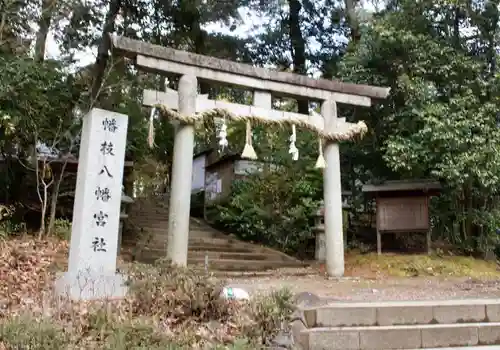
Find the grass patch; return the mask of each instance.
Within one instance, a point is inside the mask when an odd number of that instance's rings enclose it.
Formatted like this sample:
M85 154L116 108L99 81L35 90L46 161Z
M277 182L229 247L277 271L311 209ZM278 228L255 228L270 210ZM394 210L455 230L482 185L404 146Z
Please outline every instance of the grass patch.
M500 273L495 262L489 262L471 257L457 256L415 255L384 254L379 257L376 253L362 254L358 251L352 251L346 254L346 266L352 275L363 276L370 276L372 275L392 277L408 277L427 276L460 277L485 278L500 277Z
M154 265L131 264L121 266L129 280L129 294L122 300L103 300L88 302L76 302L51 294L57 270L53 264L61 254L61 248L67 251L67 244L62 245L57 241L23 240L3 242L0 246L0 275L10 277L0 280L0 349L65 349L146 350L211 349L248 350L259 349L268 344L282 324L286 322L292 311L291 294L286 291L276 292L269 296L255 299L248 302L238 302L221 298L221 292L225 282L195 269L174 267L167 261L159 261Z

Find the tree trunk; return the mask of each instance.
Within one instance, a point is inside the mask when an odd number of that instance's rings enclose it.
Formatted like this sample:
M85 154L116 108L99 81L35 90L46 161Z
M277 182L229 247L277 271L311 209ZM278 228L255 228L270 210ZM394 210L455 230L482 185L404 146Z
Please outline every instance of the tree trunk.
M346 18L350 31L350 38L353 45L357 44L361 38L361 34L359 26L359 23L356 12L356 6L359 0L345 0Z
M293 66L294 73L305 75L307 73L306 68L306 45L300 25L301 24L300 17L300 13L302 6L299 0L288 0L290 10L289 21L291 47L293 62ZM309 114L309 102L306 100L298 100L298 113Z
M206 33L202 28L200 23L201 19L200 8L195 14L192 18L192 23L190 23L190 35L193 42L193 48L195 53L202 55L206 53L206 47L205 43L206 39ZM210 88L209 84L205 82L200 82L200 94L209 94Z
M194 52L202 55L206 53L206 44L205 46L206 35L205 31L202 29L200 21L201 21L201 15L198 10L196 17L195 15L190 26L192 39L194 44ZM216 96L210 96L211 92L213 93L208 82L199 82L200 94L208 94L210 99ZM210 135L209 140L205 140L208 147L215 148L218 146L217 133L213 131ZM213 118L203 120L205 130L215 130L216 126Z
M64 176L65 169L67 165L67 161L66 160L61 169L61 171L57 180L53 186L51 197L50 209L49 220L47 230L47 235L52 235L54 229L56 216L58 199L59 195L60 186L63 180Z
M35 53L34 57L35 61L39 62L43 62L45 55L46 48L46 44L51 22L53 10L55 5L55 0L42 0L41 11L40 17L38 21L39 29L36 36L35 49Z
M48 196L48 189L53 181L46 183L44 178L45 178L47 164L44 161L42 169L42 172L40 172L38 162L36 165L37 187L37 193L40 201L41 207L40 227L38 237L40 239L45 235L46 231L46 219ZM43 187L43 191L44 192L40 193L40 186Z
M470 240L473 236L473 194L472 185L473 185L470 179L464 186L464 211L466 215L464 225L464 235L467 240Z
M110 34L114 32L116 19L122 6L122 0L111 0L103 28L101 40L99 45L95 65L94 63L93 82L91 92L90 109L96 103L101 90L107 65L109 58L109 51L111 47L111 41Z
M460 48L460 22L462 17L461 14L460 7L456 6L454 11L453 30L454 45L456 49Z
M489 63L490 75L493 78L496 72L497 61L497 46L496 39L498 31L498 24L500 15L498 7L499 5L499 0L489 2L486 8L490 16L489 21L490 23L489 30L485 33L488 40L487 58Z
M41 204L41 218L40 222L39 239L40 239L45 235L46 231L46 217L47 207L48 187L44 182L43 185L43 198Z

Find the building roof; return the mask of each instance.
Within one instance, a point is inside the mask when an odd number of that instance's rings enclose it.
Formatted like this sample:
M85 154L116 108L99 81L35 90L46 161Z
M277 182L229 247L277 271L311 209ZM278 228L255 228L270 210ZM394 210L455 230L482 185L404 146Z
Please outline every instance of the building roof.
M367 193L394 192L408 192L412 191L417 192L419 191L424 192L433 192L441 190L442 186L438 181L430 180L397 180L393 181L387 181L382 184L377 185L369 184L365 184L362 188L362 192Z
M208 148L206 149L195 154L194 153L193 159L197 158L204 155L208 154L214 151L216 149L212 148Z
M206 165L205 168L208 169L216 167L228 162L232 162L243 159L239 153L227 153L229 154L225 154L209 164Z

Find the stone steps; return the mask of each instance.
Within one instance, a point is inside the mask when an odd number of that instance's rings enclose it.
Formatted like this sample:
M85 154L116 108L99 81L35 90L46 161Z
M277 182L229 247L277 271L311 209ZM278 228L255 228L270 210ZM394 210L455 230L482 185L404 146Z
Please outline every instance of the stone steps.
M264 253L267 251L263 247L244 244L240 242L221 239L219 238L214 238L214 242L206 242L207 238L191 238L188 243L188 247L189 251L198 252L209 252L222 253L226 252L241 253ZM148 248L151 252L157 250L157 247L161 247L166 246L167 238L156 237L148 243ZM129 245L133 245L135 243L129 239L123 241Z
M207 224L204 220L191 217L189 224L188 265L205 265L205 256L208 255L208 261L211 272L260 272L283 267L300 267L305 265L280 252L257 245L240 241L218 231ZM137 260L146 263L151 263L166 256L168 235L168 209L161 202L156 205L153 201L134 204L130 209L128 220L131 224L131 229L137 232L135 237L138 237L139 245L132 241L132 237L124 237L123 243L136 248L134 255Z
M299 339L304 350L369 350L417 349L465 347L484 345L496 345L500 350L500 299L471 300L452 300L360 303L337 302L326 305L302 309L306 328L300 332Z
M189 240L188 250L188 265L205 265L205 255L208 254L209 266L211 270L230 272L245 271L259 272L288 267L303 267L307 265L283 254L262 247L241 242L236 240L216 238L210 239L203 238L201 239L193 238ZM159 246L158 241L154 244L142 250L138 258L141 262L148 263L152 263L158 259L166 255L166 245Z
M209 262L215 260L246 260L252 263L255 261L267 260L268 261L276 261L276 256L267 253L245 252L221 251L223 252L205 251L200 250L198 251L193 251L190 249L188 253L188 259L205 259L205 256L208 256Z
M205 261L205 256L208 256L209 262L220 260L232 260L247 261L247 263L252 263L255 261L284 261L283 259L279 260L276 256L270 254L262 253L257 253L250 251L239 252L229 251L213 252L200 250L196 251L189 249L188 254L188 258L191 261ZM162 257L166 255L166 245L164 249L149 249L145 250L142 254L146 256L150 256L148 260L155 260Z
M168 219L168 210L160 208L156 209L154 208L146 209L142 208L144 209L138 209L130 210L129 215L135 218L147 217L154 218L160 218L169 220Z
M252 249L251 247L243 246L235 244L214 245L193 244L189 244L188 251L199 252L206 252L225 253L229 252L236 253L245 253L260 252L260 250Z
M145 206L141 206L143 207L135 208L137 207L133 207L130 211L131 214L144 214L150 216L148 215L163 214L168 214L168 209L163 208L159 207Z
M135 228L153 235L162 235L166 236L168 232L168 220L162 219L157 220L144 217L136 219L132 217L129 217L129 220ZM220 232L205 224L204 225L192 219L191 219L189 224L190 232L190 237L211 237L221 235Z
M144 228L168 228L168 220L150 220L152 219L146 217L142 218L133 218L129 216L129 220L131 220L135 226L136 226L140 228L146 227Z
M162 228L154 228L148 227L150 228L142 228L141 231L144 235L154 236L156 242L166 242L168 235L168 227ZM189 233L190 239L197 238L208 238L210 239L218 234L217 232L207 231L202 230L190 229Z
M308 345L310 350L384 350L407 349L419 349L460 346L464 347L480 345L500 345L500 323L469 323L465 324L451 324L388 326L366 327L339 327L315 328L304 334L304 343Z
M189 245L197 245L209 247L233 247L237 246L246 247L251 247L252 249L261 248L261 246L248 243L238 240L228 236L223 236L219 237L193 237L189 239Z
M443 324L450 323L481 322L500 322L500 299L470 299L466 300L411 301L358 303L333 303L317 308L305 309L304 312L308 325L325 327L354 326L372 326L405 325L439 323Z
M128 218L134 222L135 224L139 224L148 226L152 223L159 222L164 223L168 223L168 214L161 215L159 214L155 214L153 215L145 213L130 213L128 214Z
M223 259L217 259L215 260L209 260L209 270L223 271L227 272L244 271L264 271L287 267L301 267L305 266L302 262L297 262L293 263L289 261L277 260L257 260L251 261L245 260ZM188 265L205 265L205 260L204 256L199 258L188 258Z
M271 258L263 260L258 260L253 256L243 255L236 259L208 259L209 270L213 271L234 272L246 271L247 272L259 272L272 270L280 268L291 267L304 267L305 263L279 260L271 260ZM159 250L154 252L148 251L143 252L139 260L144 263L153 263L158 259L166 256L166 250ZM205 256L192 256L190 252L188 255L188 266L205 266Z
M496 345L490 345L488 346L477 346L457 347L437 348L428 348L425 350L462 350L466 349L469 350L499 350L500 348L500 346ZM418 350L416 349L411 349L414 350Z

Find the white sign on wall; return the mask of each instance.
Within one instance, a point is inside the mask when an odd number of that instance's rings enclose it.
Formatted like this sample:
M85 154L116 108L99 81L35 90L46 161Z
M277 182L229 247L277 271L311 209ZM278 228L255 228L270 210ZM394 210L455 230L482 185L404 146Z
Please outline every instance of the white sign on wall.
M198 157L193 160L192 186L192 192L199 190L202 190L205 186L205 171L206 159L206 155L205 155Z
M216 173L210 173L207 175L206 186L206 191L207 197L209 200L213 200L217 198L222 192L222 181L219 177L218 173L214 172Z

